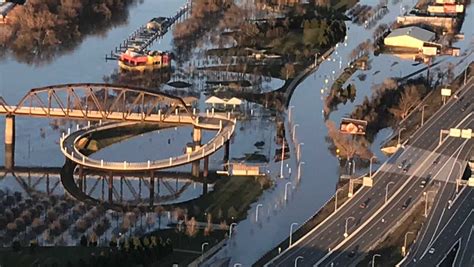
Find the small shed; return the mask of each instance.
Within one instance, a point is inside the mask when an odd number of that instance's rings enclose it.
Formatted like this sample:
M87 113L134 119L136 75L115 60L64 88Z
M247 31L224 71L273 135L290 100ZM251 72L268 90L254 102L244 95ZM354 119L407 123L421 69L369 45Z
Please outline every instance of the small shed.
M232 164L232 175L237 176L257 176L261 175L259 166L254 166L243 164Z

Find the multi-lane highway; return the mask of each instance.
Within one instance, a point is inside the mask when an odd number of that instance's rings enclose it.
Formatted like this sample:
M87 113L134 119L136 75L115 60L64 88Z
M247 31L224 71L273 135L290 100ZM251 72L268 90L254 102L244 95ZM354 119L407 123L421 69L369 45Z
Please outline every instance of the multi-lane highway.
M453 266L474 266L474 189L466 187L459 194L448 210L447 206L443 208L443 214L439 219L447 219L444 224L433 223L426 226L431 227L434 225L438 228L436 234L426 236L416 242L428 240L428 244L421 246L417 246L417 251L411 251L403 263L402 266L437 266L446 259L448 254L457 245L454 259Z
M424 194L428 194L428 198L433 198L437 191L441 191L451 181L462 176L463 169L457 168L460 162L464 162L468 153L472 148L472 142L467 140L449 139L439 148L434 155L441 155L440 163L433 165L434 157L429 157L419 165L419 169L416 173L408 186L404 188L402 193L399 195L375 216L368 225L360 229L350 240L341 246L324 260L317 262L322 266L326 265L339 266L350 266L359 257L364 257L369 250L391 229L393 229L406 213L407 207L419 200L424 200ZM429 175L432 176L433 185L425 188L420 187L421 181ZM460 126L474 126L474 121L471 117L469 124L464 123Z
M374 184L372 188L364 188L354 195L352 200L343 205L339 210L284 252L266 265L273 266L290 266L300 256L299 266L311 266L316 263L322 265L336 265L340 260L341 266L354 261L363 247L368 247L377 239L375 232L379 233L389 229L392 225L391 220L395 221L403 214L396 207L400 208L410 196L412 204L422 193L418 183L431 171L439 177L451 174L456 170L445 173L443 166L447 167L449 163L454 164L454 157L465 155L472 145L468 142L449 138L442 145L438 144L440 130L459 126L460 127L471 126L472 118L468 117L471 112L471 108L461 111L465 101L472 101L474 97L474 83L472 78L457 97L462 100L452 99L435 114L413 136L406 147L384 163L374 175ZM411 165L406 173L398 166L404 159ZM433 167L432 162L441 154L440 163ZM373 229L374 222L380 222L384 225L378 225ZM360 208L363 202L367 203L367 207ZM347 238L343 237L347 226ZM342 257L342 254L351 255L351 259L347 256ZM366 232L368 228L372 229L372 233ZM384 200L387 194L388 200L386 204ZM405 195L411 191L413 195ZM364 246L359 243L368 242ZM360 235L364 237L355 240ZM364 240L373 240L369 242Z

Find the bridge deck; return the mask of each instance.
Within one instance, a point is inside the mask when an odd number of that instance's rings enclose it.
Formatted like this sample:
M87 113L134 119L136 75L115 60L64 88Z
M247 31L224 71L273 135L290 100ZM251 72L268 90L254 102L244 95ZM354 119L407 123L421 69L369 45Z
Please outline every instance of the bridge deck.
M143 162L112 162L93 159L81 153L76 144L91 133L126 126L135 122L125 122L117 124L99 125L101 126L91 128L87 127L79 130L73 133L69 133L65 136L61 138L60 142L61 150L65 156L77 164L100 170L119 170L126 171L155 170L171 168L187 164L199 160L212 154L225 144L231 137L234 131L236 120L233 120L228 117L220 115L215 115L211 117L196 117L189 115L170 115L165 120L161 120L161 122L188 124L198 128L202 128L210 130L218 131L217 135L204 145L192 152L175 157L160 160ZM131 114L133 118L140 118L139 114ZM200 118L204 118L206 123L199 122Z

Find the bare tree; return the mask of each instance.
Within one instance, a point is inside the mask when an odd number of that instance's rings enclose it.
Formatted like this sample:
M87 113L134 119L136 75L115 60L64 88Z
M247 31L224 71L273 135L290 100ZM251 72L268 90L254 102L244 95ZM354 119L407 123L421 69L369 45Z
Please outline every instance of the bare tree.
M290 63L286 63L281 70L280 76L285 77L285 80L288 80L289 78L293 78L295 74L295 71L294 64Z
M194 217L191 218L191 219L186 222L186 234L191 237L194 237L198 232L197 222L196 221Z
M369 150L367 141L363 138L353 138L353 136L348 134L341 133L333 121L328 120L326 123L328 130L328 137L330 141L334 144L335 148L339 149L339 155L349 160L350 160L357 156L363 159L369 159L374 154Z
M420 93L418 91L417 87L414 85L409 85L404 87L404 91L401 95L400 100L398 104L398 106L391 108L389 110L397 119L402 120L406 118L406 117L412 109L420 103L421 99Z

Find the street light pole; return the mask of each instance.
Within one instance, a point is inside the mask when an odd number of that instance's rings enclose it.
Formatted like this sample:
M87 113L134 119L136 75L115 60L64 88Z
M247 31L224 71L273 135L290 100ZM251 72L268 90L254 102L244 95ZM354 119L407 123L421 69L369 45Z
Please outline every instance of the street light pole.
M262 204L257 204L256 209L255 221L258 222L259 208L263 206Z
M203 256L205 247L209 245L209 243L208 242L204 242L203 244L202 242L201 249L201 262L203 260Z
M378 254L374 254L372 258L372 265L370 266L375 267L375 259L376 257L380 257L382 255Z
M425 125L424 124L424 110L426 106L429 106L427 105L423 105L421 108L422 113L421 118L421 126Z
M293 142L295 139L295 135L296 127L299 127L299 124L296 124L293 126L292 137Z
M298 258L297 256L294 262L294 267L297 267L298 260L301 260L299 259L303 260L303 257L302 256L298 256Z
M283 137L282 142L282 150L281 159L280 174L280 178L282 179L284 178L283 173L283 165L285 149L285 141Z
M287 201L288 197L288 186L291 185L291 182L287 182L285 185L284 200Z
M292 240L293 226L295 226L299 224L297 223L293 223L290 225L290 229L289 244L290 249L292 246Z
M338 204L337 199L337 193L343 189L341 188L340 188L336 190L335 197L335 210L336 212L338 207L337 202Z
M298 167L297 181L299 182L301 178L301 165L306 163L302 161L303 162L299 162Z
M297 160L299 161L301 157L301 146L305 144L303 143L298 143L297 148Z
M344 238L347 238L348 234L348 223L349 219L355 220L355 218L351 216L351 217L346 218L345 223L345 227Z
M293 110L294 106L289 106L288 111L288 121L291 122L292 108Z
M386 186L385 191L385 204L387 202L388 196L388 188L390 184L394 184L394 182L393 181L389 182Z
M426 192L427 191L423 192L423 194L425 197L425 203L424 216L427 217L428 200L429 193L437 193L434 191L430 191Z
M376 160L376 156L372 156L370 159L369 173L369 177L372 178L372 161L375 157Z
M233 226L234 227L238 224L234 223L231 223L229 229L229 239L231 239L233 230Z
M404 246L402 248L402 253L403 255L401 256L405 256L406 254L407 242L407 238L408 234L413 234L415 233L410 231L406 233L405 232L404 242Z
M401 133L404 129L405 130L407 129L405 127L401 127L403 128L399 129L398 133L398 137L397 146L400 146L400 139Z

